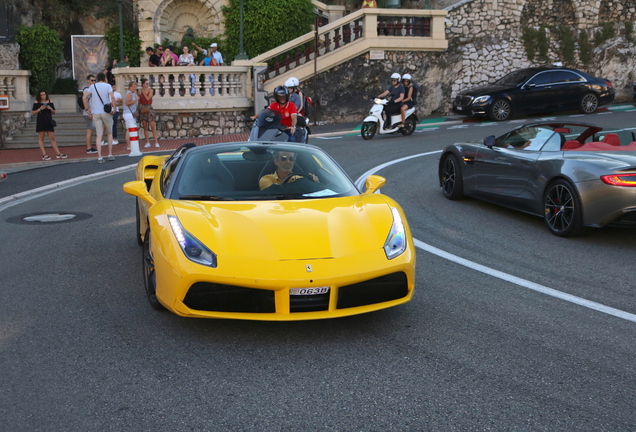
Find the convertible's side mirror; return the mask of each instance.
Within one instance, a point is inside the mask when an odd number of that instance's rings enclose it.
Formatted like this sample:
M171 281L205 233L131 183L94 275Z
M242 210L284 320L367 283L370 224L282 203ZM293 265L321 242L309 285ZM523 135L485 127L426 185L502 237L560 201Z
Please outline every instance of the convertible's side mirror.
M149 193L146 186L145 182L141 181L132 181L124 184L123 189L126 193L137 197L141 199L150 205L155 205L156 201Z
M366 178L365 184L365 191L362 193L363 195L372 194L378 190L386 184L386 180L384 177L376 175L371 175Z
M496 136L492 135L487 137L484 139L484 145L490 148L494 146L495 144L495 137Z

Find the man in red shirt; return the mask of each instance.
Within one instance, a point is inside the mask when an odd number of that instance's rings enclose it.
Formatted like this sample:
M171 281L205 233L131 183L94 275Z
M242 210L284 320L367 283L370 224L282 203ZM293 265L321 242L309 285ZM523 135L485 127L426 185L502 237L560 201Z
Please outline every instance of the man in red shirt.
M268 109L279 112L282 119L281 124L287 127L288 131L285 132L289 137L288 142L296 142L295 134L296 132L297 112L297 108L295 104L289 101L289 92L285 86L278 86L274 91L274 96L276 100L268 108Z

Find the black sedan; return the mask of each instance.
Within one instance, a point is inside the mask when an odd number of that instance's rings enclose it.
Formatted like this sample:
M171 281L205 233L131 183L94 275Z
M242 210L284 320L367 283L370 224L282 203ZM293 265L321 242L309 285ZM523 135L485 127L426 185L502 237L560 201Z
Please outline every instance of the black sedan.
M611 224L636 227L636 136L632 130L603 131L600 127L588 124L547 122L526 124L499 137L489 136L481 143L458 143L447 146L442 153L439 165L439 181L446 199L454 200L470 196L543 217L549 230L554 234L563 237L577 234L584 226L601 227Z
M518 114L577 108L581 113L588 114L595 112L599 106L610 103L614 100L615 92L610 81L606 79L594 77L579 70L561 67L535 67L518 70L510 73L489 86L476 88L461 92L455 97L452 109L454 113L472 116L486 116L495 121L508 120L512 114Z

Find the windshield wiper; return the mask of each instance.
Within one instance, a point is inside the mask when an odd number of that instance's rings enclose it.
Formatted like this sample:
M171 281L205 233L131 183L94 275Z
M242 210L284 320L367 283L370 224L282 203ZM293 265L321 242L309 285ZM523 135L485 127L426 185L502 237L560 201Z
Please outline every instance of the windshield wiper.
M179 197L179 200L191 200L195 201L199 200L206 201L226 201L235 200L234 198L217 196L211 195L184 195Z

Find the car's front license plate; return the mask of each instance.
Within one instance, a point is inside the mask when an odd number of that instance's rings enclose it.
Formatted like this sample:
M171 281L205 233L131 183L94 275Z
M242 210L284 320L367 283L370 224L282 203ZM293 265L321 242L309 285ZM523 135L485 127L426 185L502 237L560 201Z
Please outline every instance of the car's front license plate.
M458 106L457 105L456 110L460 111L464 109L462 108L464 107Z
M315 295L324 294L328 292L330 287L328 286L323 286L323 287L301 288L291 288L290 291L290 295Z

